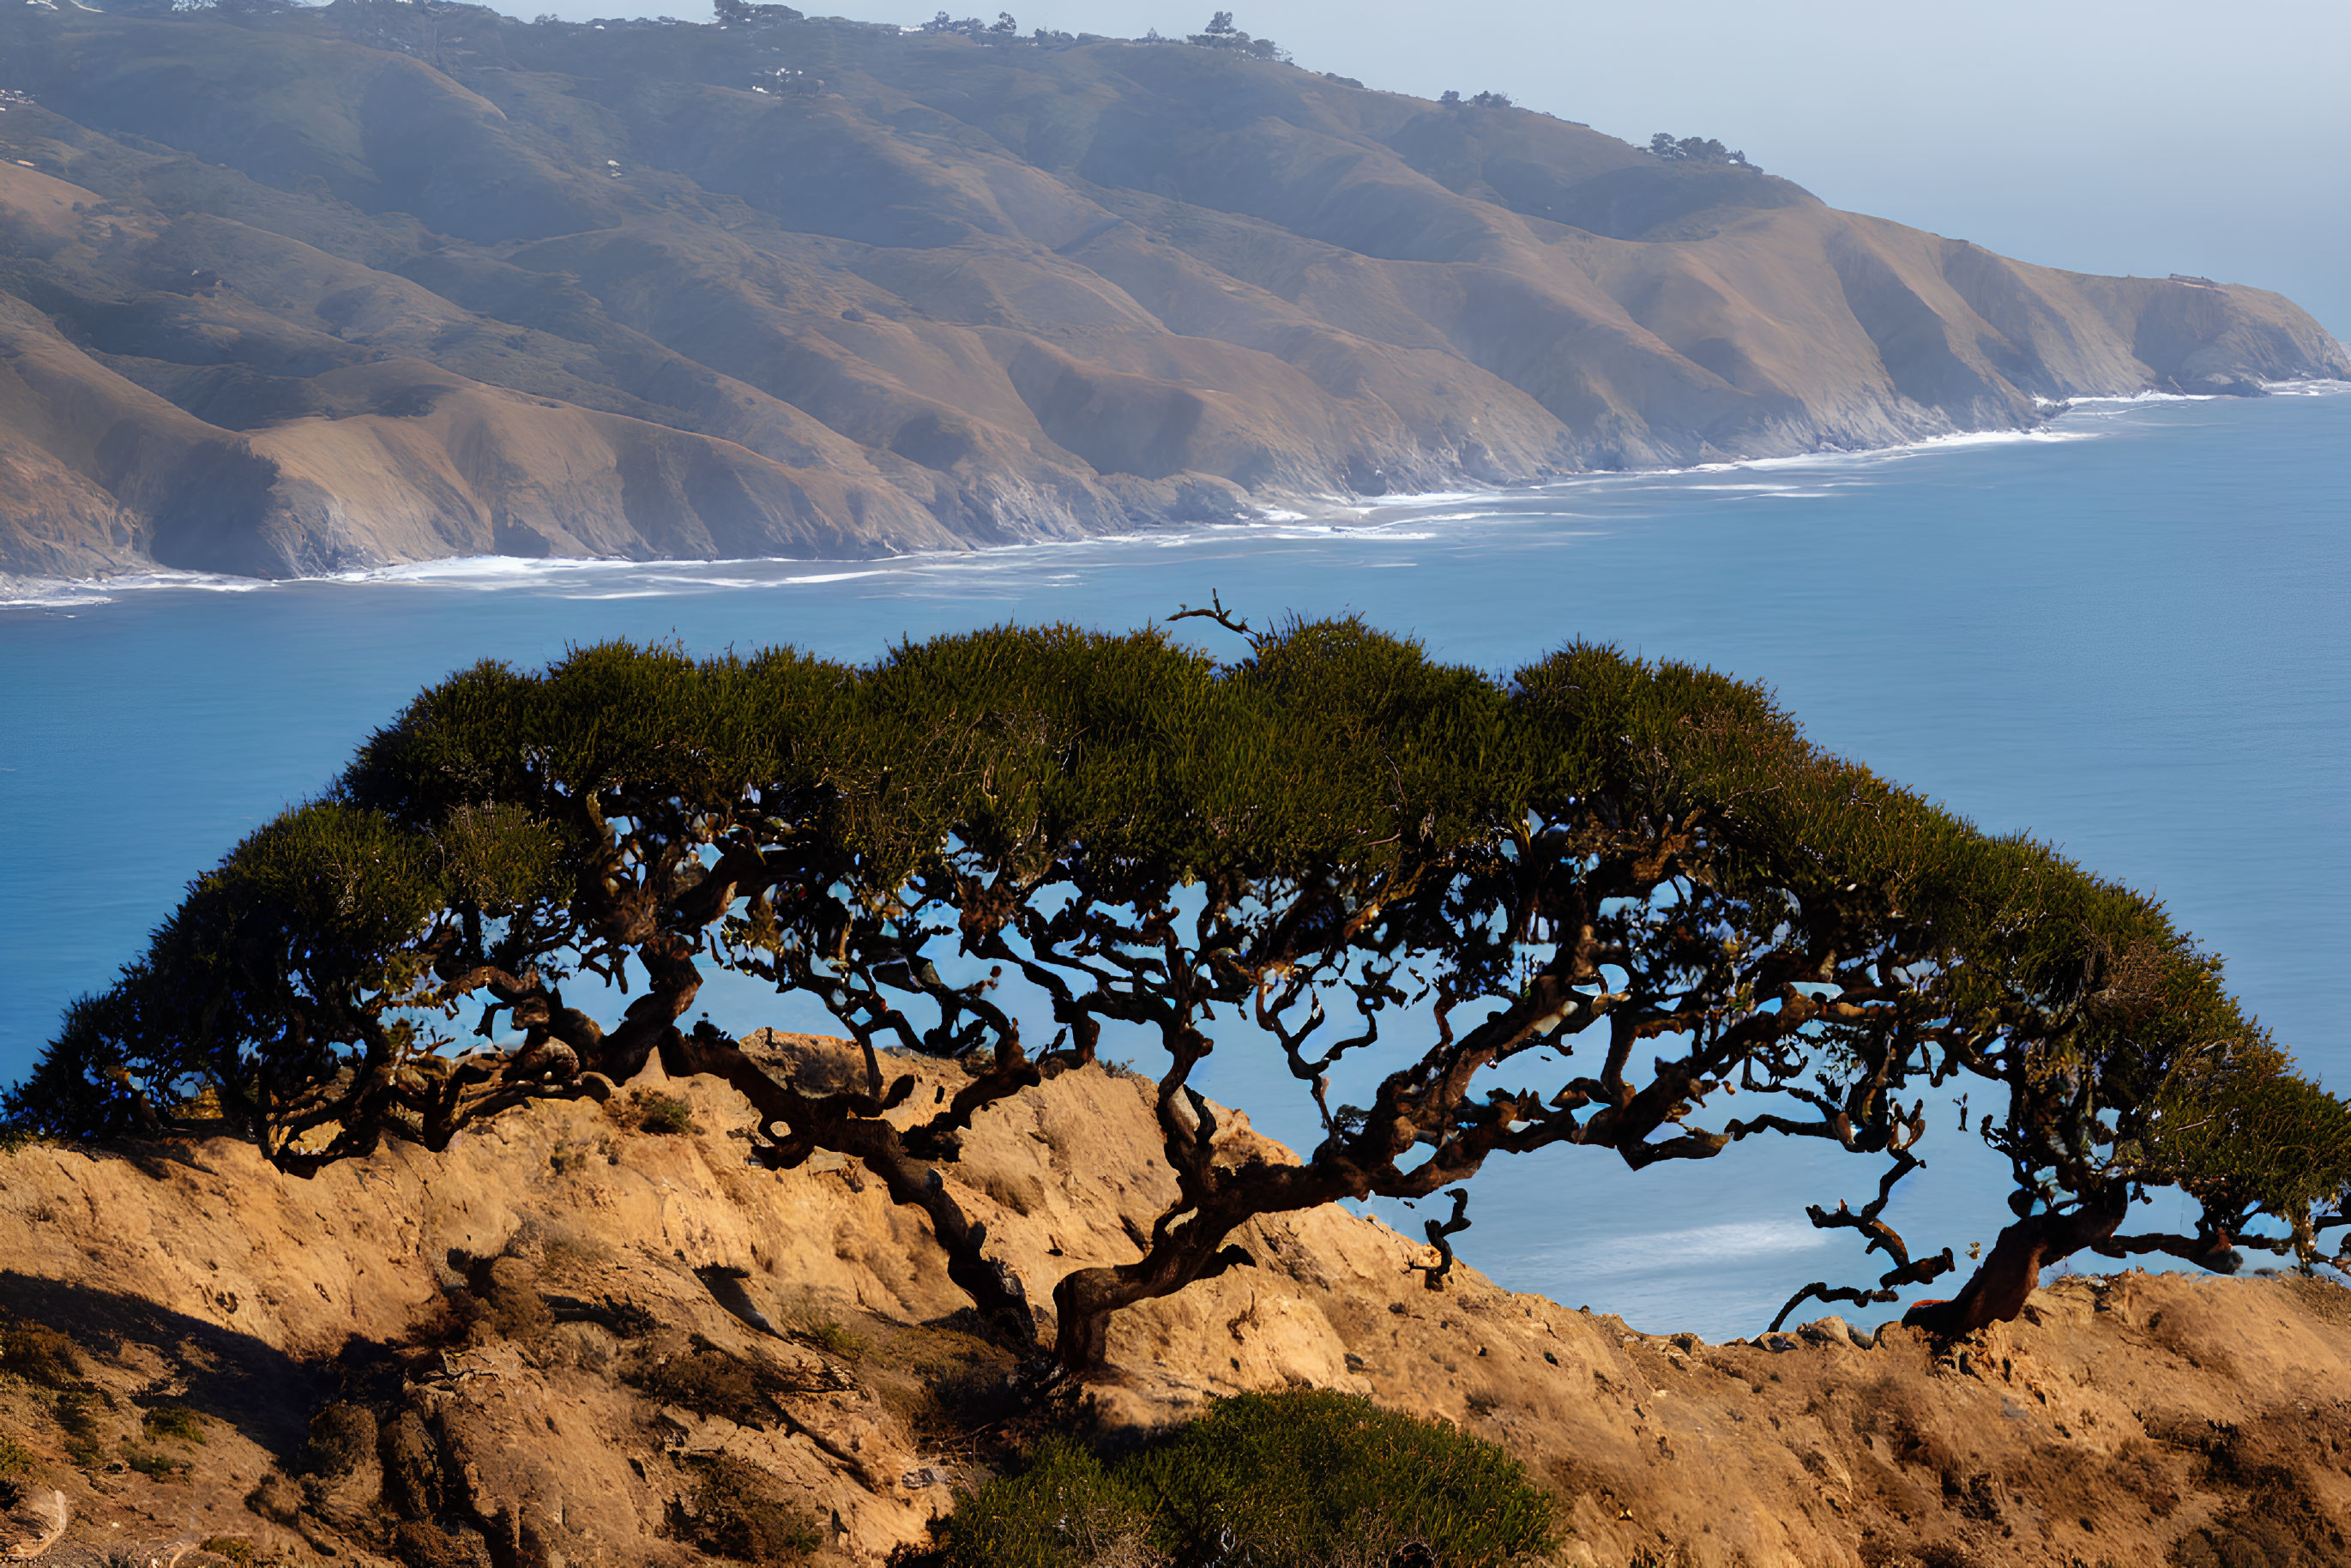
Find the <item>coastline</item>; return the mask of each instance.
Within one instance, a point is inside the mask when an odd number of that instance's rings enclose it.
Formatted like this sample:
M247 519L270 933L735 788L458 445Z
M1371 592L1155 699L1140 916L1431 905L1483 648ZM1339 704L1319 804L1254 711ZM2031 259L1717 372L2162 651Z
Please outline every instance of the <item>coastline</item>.
M1896 460L1983 446L2098 439L2102 431L2053 431L2051 426L2070 416L2110 414L2171 404L2247 400L2231 393L2184 393L2147 390L2131 394L2078 397L2050 405L2042 423L2028 428L1965 429L1880 446L1816 449L1684 465L1594 470L1520 484L1366 497L1273 495L1228 522L1149 524L1075 537L869 557L762 557L650 559L596 557L451 556L331 573L276 578L247 577L152 566L89 578L58 579L0 572L0 612L92 609L124 595L165 591L240 593L301 585L330 584L502 588L599 572L696 574L682 590L820 584L945 565L1122 544L1163 548L1224 534L1277 538L1383 532L1410 521L1455 522L1598 486L1634 484L1699 476ZM2351 395L2351 381L2304 380L2260 383L2263 397ZM802 568L803 572L759 579L713 579L705 574L728 568ZM1448 516L1429 516L1434 508L1461 508Z
M0 1062L47 1039L71 998L107 980L192 875L288 802L326 786L366 734L455 665L486 656L532 668L584 642L679 640L699 653L782 644L862 664L897 640L1010 622L1140 627L1220 590L1247 616L1357 612L1468 667L1507 671L1573 635L1770 682L1820 740L2000 828L2050 836L2088 862L2159 888L2240 978L2270 1023L2334 1084L2351 1068L2327 1007L2343 947L2342 690L2351 544L2341 532L2339 453L2351 428L2351 396L2269 403L2152 404L2064 423L2112 439L2022 443L1684 476L1605 476L1557 494L1301 522L896 563L658 568L589 562L538 582L538 566L498 561L392 582L240 583L253 597L142 590L105 607L0 613L13 693L0 711L0 812L23 829L14 868L26 892L0 924ZM1688 1193L1644 1233L1673 1233L1700 1268L1667 1257L1612 1288L1644 1318L1715 1334L1748 1332L1817 1270L1789 1279L1781 1253L1719 1256L1704 1228L1750 1218L1744 1194ZM1471 1239L1515 1255L1514 1235L1587 1262L1606 1237L1560 1231L1550 1176L1490 1195ZM1584 1164L1572 1176L1600 1223L1617 1207L1614 1173ZM707 999L715 1017L774 1021L770 989ZM1938 1220L1954 1240L1990 1239L1997 1213ZM797 586L719 587L847 571L872 574ZM1176 633L1228 655L1214 628L1177 624ZM1548 1263L1520 1288L1551 1289Z

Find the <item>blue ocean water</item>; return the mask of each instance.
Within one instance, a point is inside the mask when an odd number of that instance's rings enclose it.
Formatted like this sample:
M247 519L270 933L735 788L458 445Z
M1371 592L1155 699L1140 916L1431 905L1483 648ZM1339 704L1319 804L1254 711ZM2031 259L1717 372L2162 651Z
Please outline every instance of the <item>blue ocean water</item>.
M180 579L32 594L0 613L0 1076L21 1073L68 998L105 983L190 878L269 815L324 786L356 743L423 684L484 655L536 664L585 640L674 637L696 652L783 642L862 660L897 639L1013 619L1130 627L1217 594L1252 617L1355 610L1452 659L1508 670L1575 634L1724 669L1772 685L1817 740L1926 791L1992 830L2030 829L2101 871L2153 890L2229 962L2232 985L2332 1087L2351 1086L2351 1040L2338 997L2351 930L2351 396L2303 388L2301 396L2084 405L2042 433L1665 475L1608 476L1509 497L1426 497L1372 509L1345 526L1294 521L893 562L647 565L470 562L351 580L265 585ZM1496 1165L1479 1179L1463 1256L1509 1285L1712 1335L1754 1331L1805 1281L1861 1277L1859 1248L1805 1224L1803 1203L1866 1196L1876 1173L1813 1152L1747 1145L1713 1163L1634 1174L1583 1150ZM2003 1218L1998 1170L1945 1123L1895 1214L1920 1250L1989 1239ZM1260 1052L1227 1046L1208 1087L1279 1136L1308 1134L1294 1090ZM712 1011L729 1026L815 1023L743 987L720 988Z

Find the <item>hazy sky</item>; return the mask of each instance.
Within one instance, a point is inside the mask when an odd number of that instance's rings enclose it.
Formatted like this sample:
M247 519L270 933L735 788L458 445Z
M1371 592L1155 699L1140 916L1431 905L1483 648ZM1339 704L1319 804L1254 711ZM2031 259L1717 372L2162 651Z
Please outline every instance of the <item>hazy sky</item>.
M1227 0L1242 29L1280 41L1301 64L1416 94L1499 89L1520 102L1642 142L1655 131L1716 137L1838 205L1898 220L2029 260L2097 272L2202 275L2276 288L2297 299L2339 336L2351 338L2351 2L2334 0L1802 0L1562 5L1520 0ZM1019 0L1019 25L1124 36L1198 31L1210 9L1163 0ZM936 0L796 0L811 13L914 23L937 8ZM614 15L614 0L564 0L563 16ZM702 20L698 0L642 7Z

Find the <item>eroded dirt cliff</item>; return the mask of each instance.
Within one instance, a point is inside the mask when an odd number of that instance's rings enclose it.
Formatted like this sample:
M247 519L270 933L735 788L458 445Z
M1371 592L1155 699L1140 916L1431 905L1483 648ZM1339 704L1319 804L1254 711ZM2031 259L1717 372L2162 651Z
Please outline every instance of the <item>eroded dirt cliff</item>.
M796 1521L816 1562L879 1563L999 1456L1008 1352L976 1332L917 1220L838 1156L778 1175L747 1162L742 1106L722 1088L652 1083L660 1098L530 1108L435 1156L402 1147L295 1181L226 1140L99 1153L33 1145L0 1159L0 1461L14 1496L12 1539L44 1563L264 1561L579 1565L705 1562L747 1506ZM1559 1497L1565 1564L1786 1565L2303 1566L2351 1561L2351 1291L2304 1279L2069 1278L2035 1295L2023 1322L1943 1348L1897 1328L1856 1338L1833 1319L1764 1344L1709 1345L1507 1291L1463 1269L1441 1294L1421 1285L1426 1249L1379 1224L1330 1210L1256 1226L1241 1239L1256 1261L1117 1323L1113 1375L1086 1393L1093 1421L1112 1435L1176 1422L1220 1393L1315 1384L1452 1421L1509 1448ZM950 1180L1036 1296L1078 1263L1123 1259L1167 1193L1141 1082L1089 1070L983 1116ZM754 1040L818 1080L844 1070L834 1044L780 1035ZM1224 1135L1236 1150L1260 1145L1238 1115ZM957 1070L911 1065L928 1092Z

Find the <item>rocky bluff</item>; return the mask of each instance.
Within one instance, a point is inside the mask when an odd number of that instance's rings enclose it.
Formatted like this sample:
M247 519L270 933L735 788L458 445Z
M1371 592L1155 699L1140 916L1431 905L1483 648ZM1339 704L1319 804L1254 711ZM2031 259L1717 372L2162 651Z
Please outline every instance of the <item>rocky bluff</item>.
M227 1139L83 1152L35 1145L0 1155L0 1465L15 1516L0 1545L45 1563L690 1563L704 1561L714 1475L787 1506L814 1562L878 1563L986 1472L1006 1354L974 1332L920 1220L840 1155L777 1174L748 1162L739 1101L699 1080L626 1102L540 1103L431 1156L398 1145L297 1181ZM2067 1278L2035 1294L2020 1322L1945 1347L1896 1326L1871 1336L1831 1319L1762 1343L1719 1345L1504 1291L1466 1268L1435 1293L1413 1267L1428 1250L1378 1224L1329 1209L1249 1227L1251 1265L1121 1316L1092 1416L1113 1433L1179 1422L1220 1394L1308 1385L1352 1390L1504 1445L1556 1496L1563 1564L1775 1568L2169 1563L2316 1568L2351 1554L2351 1291L2303 1279ZM1132 1233L1169 1199L1143 1080L1088 1068L982 1116L948 1177L1002 1258L1031 1280L1135 1255ZM853 1070L840 1041L759 1034L749 1044L811 1081ZM1271 1147L1233 1114L1219 1140L1236 1155ZM961 1069L907 1062L927 1091Z

